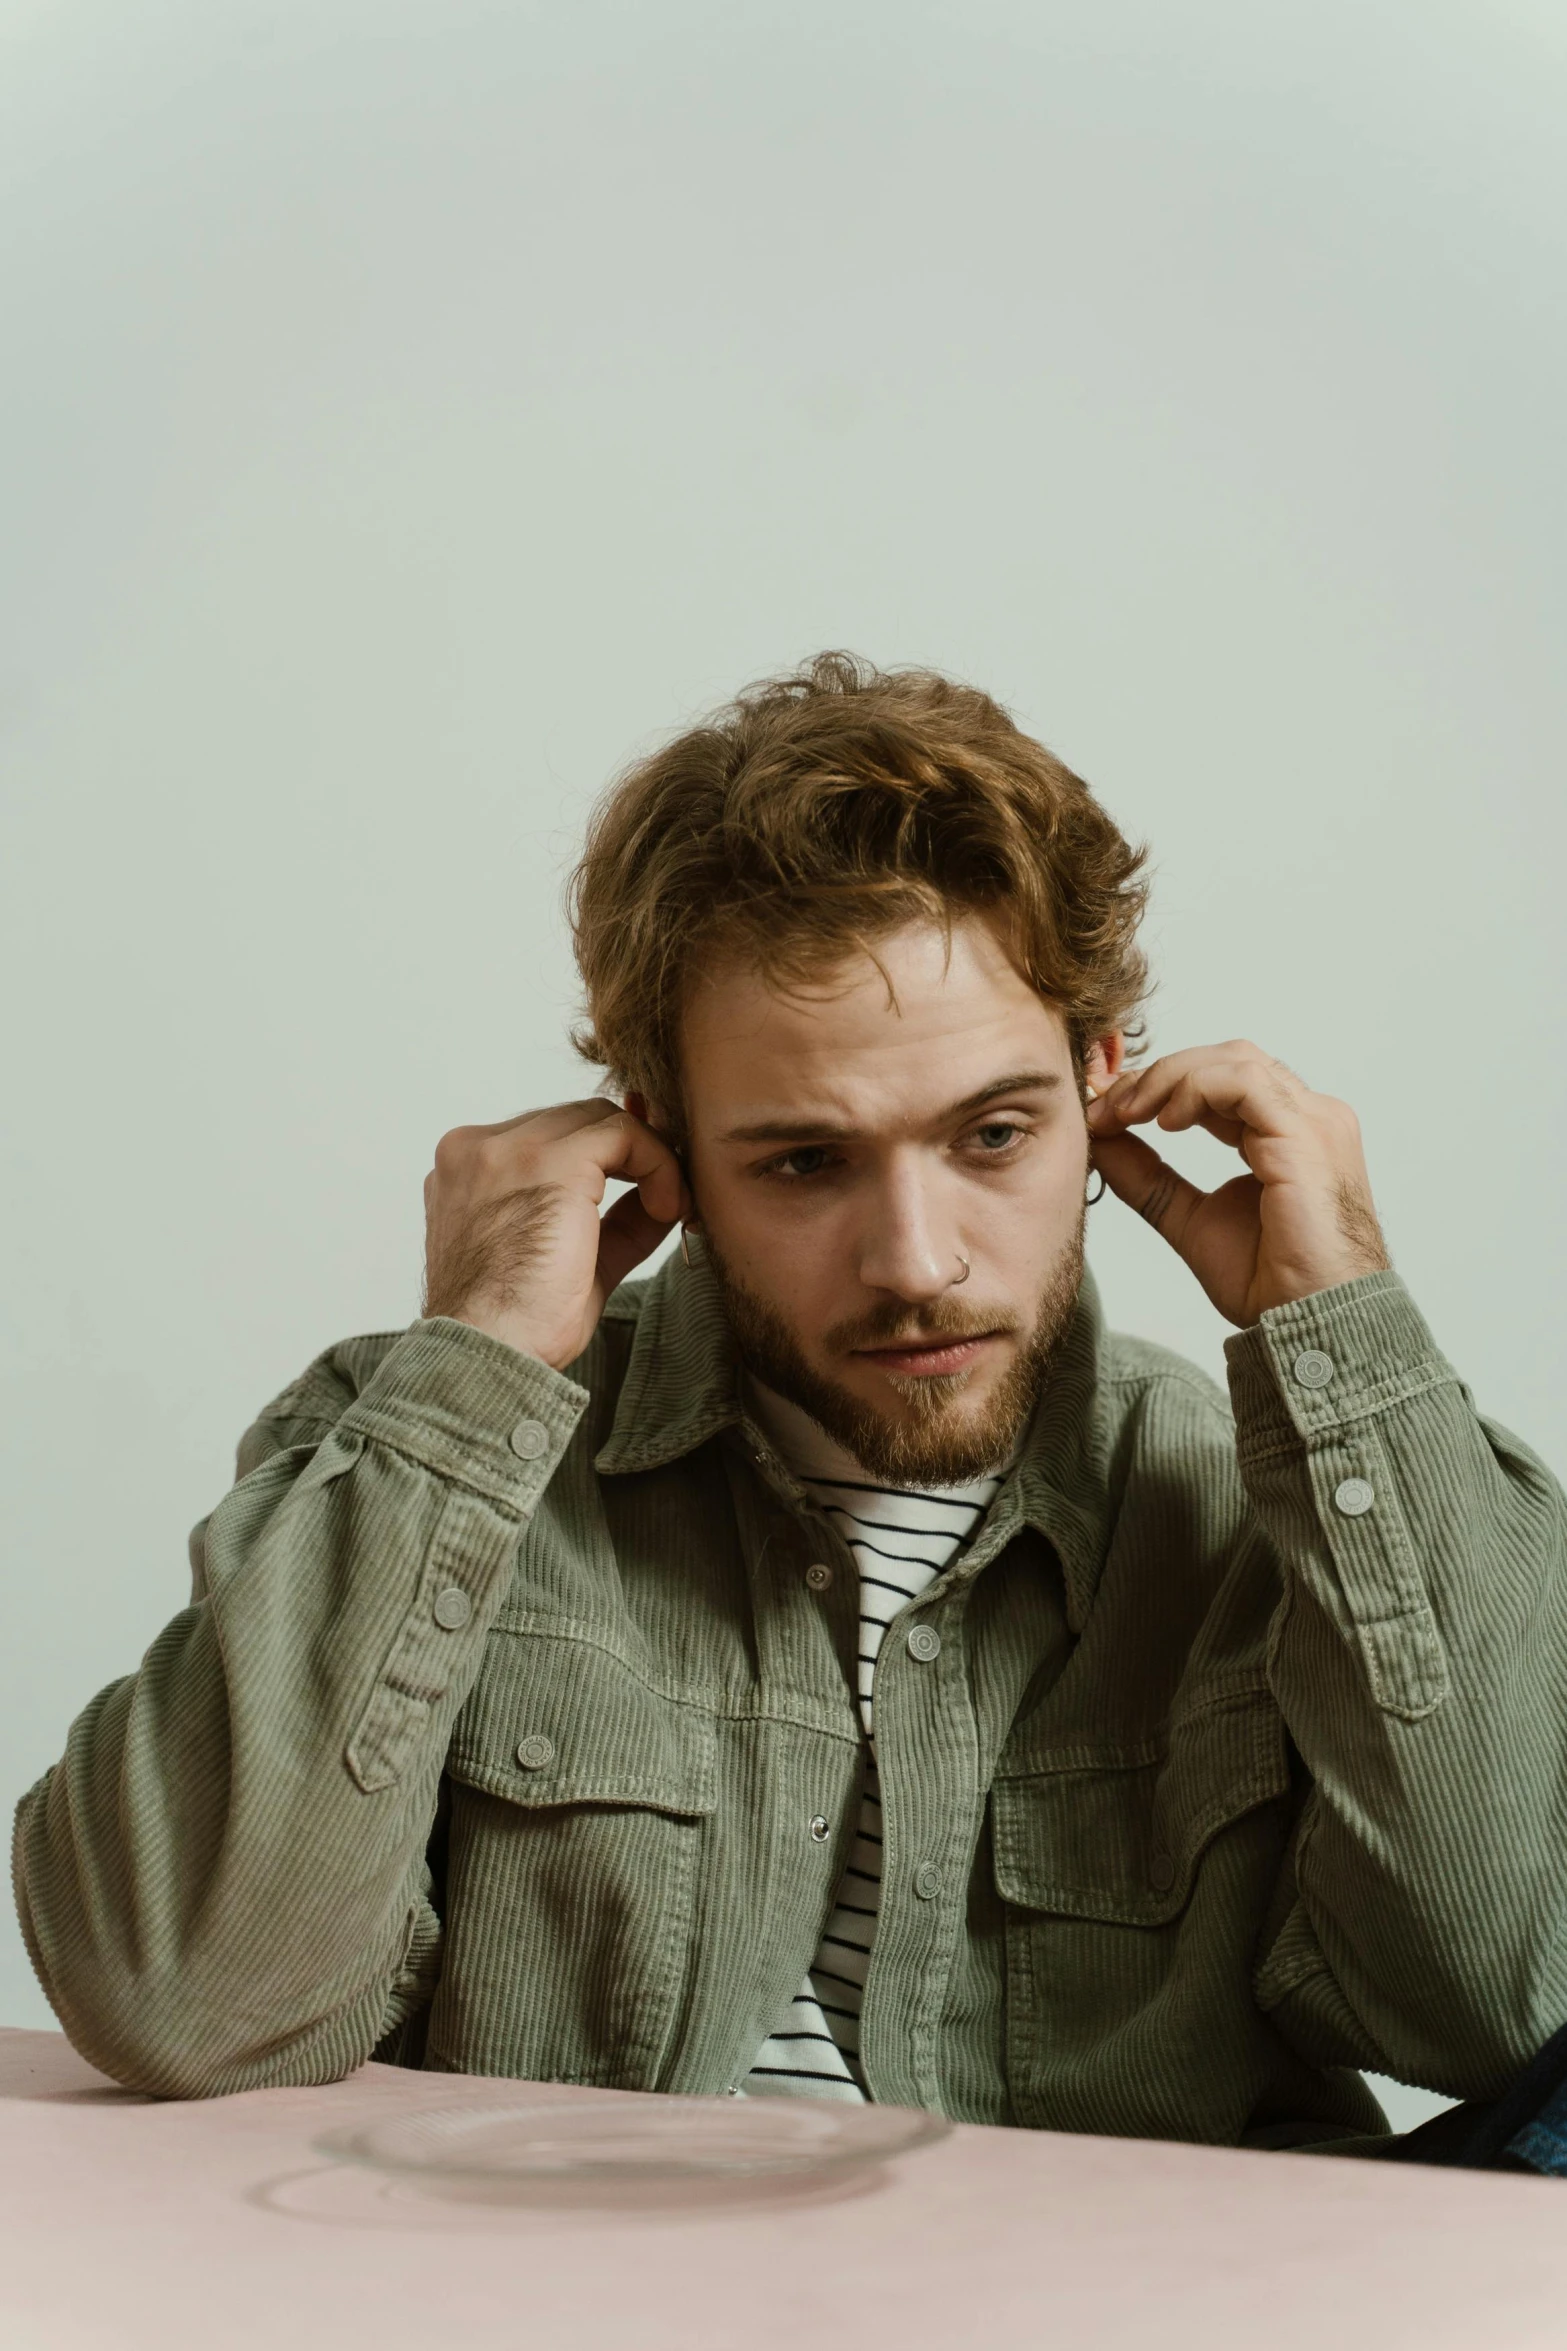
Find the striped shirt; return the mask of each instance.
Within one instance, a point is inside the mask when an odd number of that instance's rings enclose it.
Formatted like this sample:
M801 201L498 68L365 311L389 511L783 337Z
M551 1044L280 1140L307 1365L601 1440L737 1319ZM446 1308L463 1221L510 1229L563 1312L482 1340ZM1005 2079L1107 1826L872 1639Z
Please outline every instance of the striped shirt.
M887 1627L940 1573L978 1526L1001 1481L1001 1472L964 1485L920 1489L889 1486L876 1480L798 1407L752 1381L748 1397L753 1418L810 1497L844 1538L859 1570L857 1696L868 1749L856 1834L810 1972L744 2080L747 2096L817 2096L861 2103L869 2094L860 2061L860 2011L877 1926L882 1870L881 1807L875 1748L873 1675Z

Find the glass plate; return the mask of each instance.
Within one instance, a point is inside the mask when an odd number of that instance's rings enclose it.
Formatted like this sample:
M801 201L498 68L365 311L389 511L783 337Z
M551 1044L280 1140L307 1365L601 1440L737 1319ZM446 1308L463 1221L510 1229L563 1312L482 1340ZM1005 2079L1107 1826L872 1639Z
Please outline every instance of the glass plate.
M716 2098L601 2092L584 2101L523 2097L504 2105L435 2107L336 2132L317 2142L323 2151L388 2172L419 2175L429 2182L626 2181L656 2179L785 2179L883 2162L945 2137L952 2127L944 2116L891 2106L840 2104L810 2100Z

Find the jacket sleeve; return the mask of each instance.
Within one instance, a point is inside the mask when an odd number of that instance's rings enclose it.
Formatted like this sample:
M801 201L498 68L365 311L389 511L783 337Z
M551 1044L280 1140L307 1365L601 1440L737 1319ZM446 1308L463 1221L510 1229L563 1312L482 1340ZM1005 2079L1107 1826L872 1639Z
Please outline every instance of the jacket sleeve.
M65 1754L18 1806L12 1867L23 1934L45 1990L78 2050L122 2083L158 2094L189 2096L336 2079L363 2061L435 1973L439 1928L427 1896L424 1856L452 1722L476 1678L488 1630L509 1583L520 1534L574 1431L588 1397L575 1383L462 1323L435 1317L394 1340L362 1386L344 1373L356 1343L322 1359L241 1441L238 1483L192 1539L196 1597L155 1641L137 1672L99 1694L71 1727Z
M1269 1313L1227 1347L1242 1481L1283 1566L1284 1599L1273 1629L1269 1671L1278 1703L1311 1783L1261 1956L1256 1995L1288 2037L1315 2061L1362 2064L1456 2098L1495 2096L1567 2015L1567 1497L1538 1458L1480 1416L1395 1275L1366 1276Z

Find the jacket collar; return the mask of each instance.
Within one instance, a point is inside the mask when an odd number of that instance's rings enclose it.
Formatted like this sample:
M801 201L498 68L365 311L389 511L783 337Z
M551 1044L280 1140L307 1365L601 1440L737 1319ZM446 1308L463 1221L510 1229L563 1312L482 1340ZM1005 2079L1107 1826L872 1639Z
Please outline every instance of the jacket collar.
M1098 1404L1104 1327L1097 1287L1086 1272L1075 1314L1018 1457L958 1570L975 1574L1024 1524L1033 1527L1052 1543L1062 1563L1069 1624L1080 1633L1098 1586L1109 1532L1108 1449ZM676 1254L645 1282L627 1286L606 1309L612 1319L636 1318L630 1356L608 1437L594 1459L598 1472L610 1476L660 1468L744 1420L740 1368L718 1287L704 1258L687 1265Z

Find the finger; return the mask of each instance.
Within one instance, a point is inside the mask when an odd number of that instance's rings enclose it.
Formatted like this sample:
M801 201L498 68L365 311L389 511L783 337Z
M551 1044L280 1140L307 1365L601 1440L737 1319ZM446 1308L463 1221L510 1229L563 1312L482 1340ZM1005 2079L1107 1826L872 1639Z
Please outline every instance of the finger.
M1297 1132L1303 1121L1302 1089L1291 1073L1250 1044L1239 1043L1169 1056L1132 1078L1120 1080L1089 1107L1088 1120L1093 1135L1108 1135L1154 1119L1171 1132L1203 1122L1212 1114L1259 1135L1280 1136Z
M1093 1165L1101 1171L1110 1190L1154 1227L1179 1252L1189 1218L1207 1195L1175 1170L1138 1137L1127 1135L1094 1140Z
M583 1127L622 1115L618 1105L604 1097L595 1098L533 1110L496 1124L473 1124L452 1129L438 1140L434 1154L436 1175L450 1177L478 1165L511 1165L516 1152L555 1142Z
M585 1126L576 1138L577 1146L606 1179L628 1181L637 1184L644 1208L666 1228L690 1209L682 1170L673 1150L648 1127L624 1111L618 1111L613 1119Z
M1222 1047L1184 1049L1161 1057L1143 1069L1127 1069L1100 1089L1092 1108L1103 1105L1117 1116L1158 1088L1172 1085L1203 1060L1215 1058L1226 1049Z
M1220 1142L1233 1148L1239 1147L1247 1131L1244 1122L1209 1110L1195 1120L1196 1125Z
M625 1115L620 1105L607 1096L596 1096L525 1112L509 1120L472 1129L474 1134L486 1137L499 1137L527 1127L531 1138L541 1142L559 1139L580 1129Z
M1186 1131L1195 1126L1219 1135L1221 1140L1237 1143L1246 1130L1245 1123L1212 1106L1206 1091L1207 1073L1199 1068L1187 1072L1175 1085L1155 1115L1156 1123L1167 1132Z
M1233 1148L1239 1147L1246 1130L1244 1122L1206 1107L1198 1100L1189 1121L1168 1115L1169 1104L1157 1122L1168 1130L1187 1123L1198 1126L1222 1143ZM1125 1090L1118 1093L1110 1111L1100 1121L1093 1118L1094 1100L1089 1103L1089 1124L1096 1134L1102 1129L1114 1132L1117 1124L1131 1123L1131 1113L1136 1107L1132 1100L1133 1081L1118 1081ZM1177 1062L1197 1064L1195 1055L1168 1056L1168 1064L1154 1064L1155 1069L1166 1068L1173 1070ZM1184 1088L1191 1084L1190 1071L1177 1083L1172 1100L1179 1099Z

